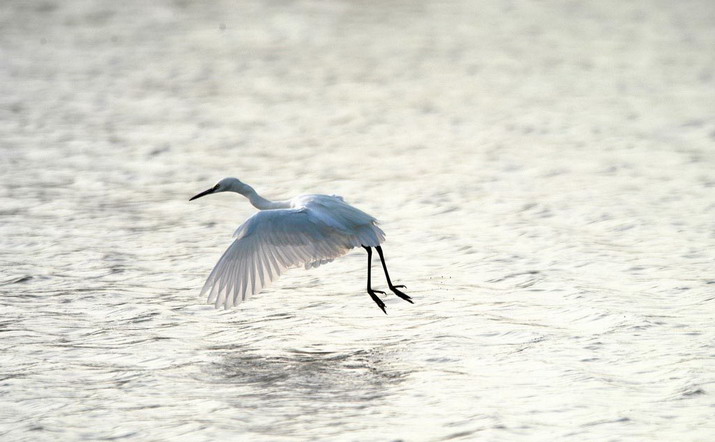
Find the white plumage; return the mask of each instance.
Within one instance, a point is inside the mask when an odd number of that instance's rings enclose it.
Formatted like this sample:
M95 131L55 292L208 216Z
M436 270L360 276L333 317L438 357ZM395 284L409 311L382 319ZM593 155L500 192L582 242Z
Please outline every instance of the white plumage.
M376 224L375 218L345 203L340 197L324 195L301 195L289 201L291 208L267 210L256 213L243 223L235 232L236 239L219 260L207 280L202 290L202 294L208 293L208 302L227 308L234 306L254 295L269 284L288 268L303 266L307 269L321 265L345 254L352 248L363 245L376 246L384 242L384 233Z
M356 247L367 248L369 262L371 255L370 247L377 247L382 259L382 251L379 247L386 235L378 226L375 218L345 202L342 197L316 194L301 195L287 201L272 202L258 195L254 189L235 178L225 178L212 188L195 196L191 200L215 192L232 191L245 195L253 205L261 210L245 221L234 233L235 239L216 264L203 287L202 294L208 294L208 302L228 309L256 294L273 281L288 268L302 266L308 269L327 263ZM373 292L385 293L370 289L370 275L368 262L368 292L384 312L386 307ZM383 259L383 264L390 289L401 297L411 302L409 297L395 288L390 281Z

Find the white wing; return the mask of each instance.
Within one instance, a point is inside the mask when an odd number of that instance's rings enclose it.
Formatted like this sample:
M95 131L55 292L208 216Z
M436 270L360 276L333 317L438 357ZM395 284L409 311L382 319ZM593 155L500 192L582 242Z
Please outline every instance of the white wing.
M214 303L217 308L222 305L227 309L238 304L261 290L288 268L299 266L313 267L343 255L357 243L353 233L328 225L313 211L303 208L260 211L251 217L239 227L235 234L237 238L221 257L208 278L202 290L202 294L209 293L208 302Z

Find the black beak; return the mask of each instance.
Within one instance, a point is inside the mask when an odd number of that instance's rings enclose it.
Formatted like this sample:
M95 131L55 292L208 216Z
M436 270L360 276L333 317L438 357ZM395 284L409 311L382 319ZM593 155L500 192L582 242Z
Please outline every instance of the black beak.
M198 194L189 199L189 201L191 201L209 194L213 193L216 189L216 187L213 187Z

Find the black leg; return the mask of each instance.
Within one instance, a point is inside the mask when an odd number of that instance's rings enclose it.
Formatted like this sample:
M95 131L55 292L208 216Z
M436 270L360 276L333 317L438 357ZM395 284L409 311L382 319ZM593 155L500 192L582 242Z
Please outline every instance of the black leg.
M376 249L379 255L389 288L393 293L402 299L406 300L408 302L413 303L410 297L397 289L406 287L403 285L393 285L391 281L385 261L384 257L383 252L380 246L377 246Z
M385 292L371 289L371 263L372 251L370 247L363 246L366 250L368 255L367 272L367 291L372 299L385 314L387 314L384 302L375 294L378 293L385 294Z

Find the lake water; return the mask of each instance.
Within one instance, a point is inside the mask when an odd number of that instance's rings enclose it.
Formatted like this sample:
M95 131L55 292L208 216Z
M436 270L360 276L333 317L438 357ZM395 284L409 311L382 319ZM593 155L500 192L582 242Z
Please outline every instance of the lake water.
M0 438L4 440L557 440L713 440L715 429L715 7L712 1L592 2L358 1L16 1L0 4ZM225 176L238 176L268 198L283 199L301 193L335 193L380 219L388 238L384 248L394 282L406 284L415 305L387 295L385 316L364 291L366 257L361 249L316 270L291 269L266 291L231 311L214 310L198 292L238 225L256 210L240 195L222 194L188 202L188 198ZM386 286L376 263L373 286Z

